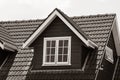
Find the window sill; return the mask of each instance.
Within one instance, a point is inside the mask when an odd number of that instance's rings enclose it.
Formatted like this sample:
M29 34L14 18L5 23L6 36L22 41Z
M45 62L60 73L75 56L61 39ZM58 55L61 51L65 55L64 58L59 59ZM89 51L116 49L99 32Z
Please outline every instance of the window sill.
M71 64L42 64L42 66L71 66Z

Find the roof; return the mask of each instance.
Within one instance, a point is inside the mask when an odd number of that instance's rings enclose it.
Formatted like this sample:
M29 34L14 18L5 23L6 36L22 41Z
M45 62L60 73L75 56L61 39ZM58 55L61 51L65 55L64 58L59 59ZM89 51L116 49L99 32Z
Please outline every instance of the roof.
M36 28L36 31L27 39L23 45L23 48L28 47L29 47L36 38L44 31L53 20L57 17L58 17L72 30L78 37L79 38L80 38L87 47L95 48L98 46L88 38L84 33L85 32L83 32L79 29L77 24L75 24L75 21L74 23L72 19L71 19L61 11L60 10L56 8L57 9L54 9L52 13L48 16L40 26L40 28L39 26L37 30Z
M0 38L1 48L4 49L12 51L16 51L17 49L16 45L15 45L13 40L12 39L12 38L9 34L9 33L6 28L1 25L0 26Z
M98 15L81 16L71 17L71 18L74 22L75 23L78 25L77 28L78 29L82 30L86 35L92 41L96 44L98 45L98 53L95 54L95 53L92 54L90 59L87 63L86 65L85 72L78 71L76 74L76 75L78 74L79 76L79 79L91 79L91 80L95 78L95 74L99 68L98 64L99 65L101 61L101 57L103 56L104 49L107 43L107 41L109 38L110 33L111 31L112 25L116 15L114 14L100 14ZM19 79L23 79L28 78L30 77L27 77L27 74L29 75L30 75L31 80L33 78L40 78L39 75L39 74L46 73L47 72L36 72L30 73L28 74L28 72L31 66L30 66L34 55L31 49L25 48L27 49L22 49L22 45L33 33L42 23L45 20L37 19L39 20L35 20L17 21L12 21L0 22L0 24L2 24L9 32L11 37L12 35L14 42L19 49L19 50L15 57L13 64L11 62L12 67L11 67L9 72L8 75L7 80ZM47 78L49 77L47 75L50 75L50 76L49 78L51 78L55 76L51 76L50 73L41 78ZM3 67L3 71L4 69L9 69L8 66ZM72 71L73 72L69 74L71 75L76 71ZM53 75L55 73L53 72L52 72ZM78 76L74 76L74 77L78 77ZM60 74L58 73L57 73L58 75ZM10 63L5 63L8 64ZM1 70L0 73L1 75ZM67 76L66 77L67 79Z

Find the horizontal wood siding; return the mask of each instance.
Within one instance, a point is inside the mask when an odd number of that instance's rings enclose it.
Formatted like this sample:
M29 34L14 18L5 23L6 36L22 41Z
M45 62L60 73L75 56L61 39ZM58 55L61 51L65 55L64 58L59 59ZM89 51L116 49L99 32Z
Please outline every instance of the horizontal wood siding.
M91 50L87 48L84 46L82 46L82 55L81 53L82 59L81 58L82 62L81 60L82 67L84 65L84 61L85 61L87 55L93 53L92 52L93 50L91 48ZM91 52L91 53L90 53L90 52Z
M84 45L82 41L66 26L61 20L57 17L47 28L34 42L29 46L34 47L34 52L35 50L34 54L33 63L32 61L33 68L31 68L35 70L38 69L36 70L41 69L59 69L57 68L61 69L64 69L69 68L67 69L76 68L81 68L82 62L81 63L82 59L82 55L81 57L82 51L82 46ZM43 62L43 43L44 37L63 37L65 36L71 36L71 43L72 41L71 46L71 64L73 65L69 66L61 66L53 67L55 66L49 67L45 67L41 66Z

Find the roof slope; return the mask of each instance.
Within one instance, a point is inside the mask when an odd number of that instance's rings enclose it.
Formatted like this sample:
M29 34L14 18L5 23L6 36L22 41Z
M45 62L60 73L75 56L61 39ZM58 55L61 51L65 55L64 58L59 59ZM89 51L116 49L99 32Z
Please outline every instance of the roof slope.
M17 50L17 48L13 41L11 35L10 37L9 33L6 28L0 25L0 40L3 46L3 50L4 49L8 50L13 51Z
M79 29L77 24L71 19L61 11L60 10L56 8L56 9L53 10L50 14L38 28L25 42L23 45L23 48L28 47L32 44L35 39L44 31L53 20L57 17L58 17L66 24L68 28L72 30L78 37L79 38L81 39L84 44L88 47L95 48L97 47L97 45L89 39L83 31Z
M78 77L80 78L78 79L93 79L95 78L95 74L96 70L98 70L99 67L97 66L100 64L101 58L103 55L104 49L105 47L110 34L112 25L115 17L115 14L103 14L99 15L83 16L74 17L70 18L78 25L78 29L80 29L95 43L99 46L98 51L99 49L98 53L95 54L95 53L91 55L90 59L87 63L85 70L85 72L78 71L76 74L77 75L81 74L82 75ZM14 63L13 63L8 75L7 80L20 79L25 79L28 71L30 67L31 61L34 55L31 51L32 50L26 49L22 49L21 47L24 42L39 26L44 21L42 20L29 20L27 21L16 21L4 22L0 22L2 24L9 30L10 34L13 38L15 43L19 48L19 51L15 57ZM31 75L30 79L35 78L40 78L39 75L40 74L47 73L45 72L33 72L27 75ZM48 75L52 77L49 77L50 78L55 77L50 75L51 73L43 77L41 78L48 78L48 76ZM74 74L74 79L75 77L77 78L78 76L75 76ZM71 71L74 73L76 71ZM53 75L54 73L55 72L52 72ZM55 73L57 74L59 75L59 73ZM71 76L72 74L72 73L70 74ZM96 61L97 59L97 63ZM27 78L29 78L28 76Z
M88 40L90 38L80 29L79 29L77 24L70 18L64 13L60 10L58 9L57 9L59 12L60 13L65 17L63 18L66 18L69 22L70 23L74 26L85 39Z
M8 59L8 60L5 65L4 65L0 71L0 73L1 75L4 71L4 77L3 75L1 76L0 77L2 79L6 79L4 78L8 75L7 79L9 80L20 79L20 80L22 79L24 80L26 77L26 75L30 66L32 58L33 58L33 54L31 50L29 49L21 49L22 46L24 41L33 33L42 22L44 20L29 20L27 21L15 21L7 22L9 21L5 22L0 22L0 24L4 25L6 29L8 29L10 36L12 36L13 40L15 44L18 48L19 49L17 54L12 57L16 56L15 57L15 59L13 61L15 62L11 63L13 62L8 62L12 59ZM6 65L12 65L12 67L10 68L11 67ZM7 75L8 70L9 72ZM6 75L5 73L6 71Z

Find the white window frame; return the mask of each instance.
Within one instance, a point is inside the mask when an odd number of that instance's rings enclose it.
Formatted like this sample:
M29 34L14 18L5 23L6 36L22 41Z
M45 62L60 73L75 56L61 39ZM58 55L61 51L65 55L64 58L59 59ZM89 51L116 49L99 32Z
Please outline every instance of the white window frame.
M58 66L71 65L71 36L66 36L64 37L45 37L44 40L43 47L44 45L43 50L43 62L42 66ZM58 42L60 40L68 40L68 53L67 62L58 62L58 47L59 49ZM46 58L46 42L51 40L55 40L56 42L56 46L55 50L56 48L55 53L55 62L45 62Z

